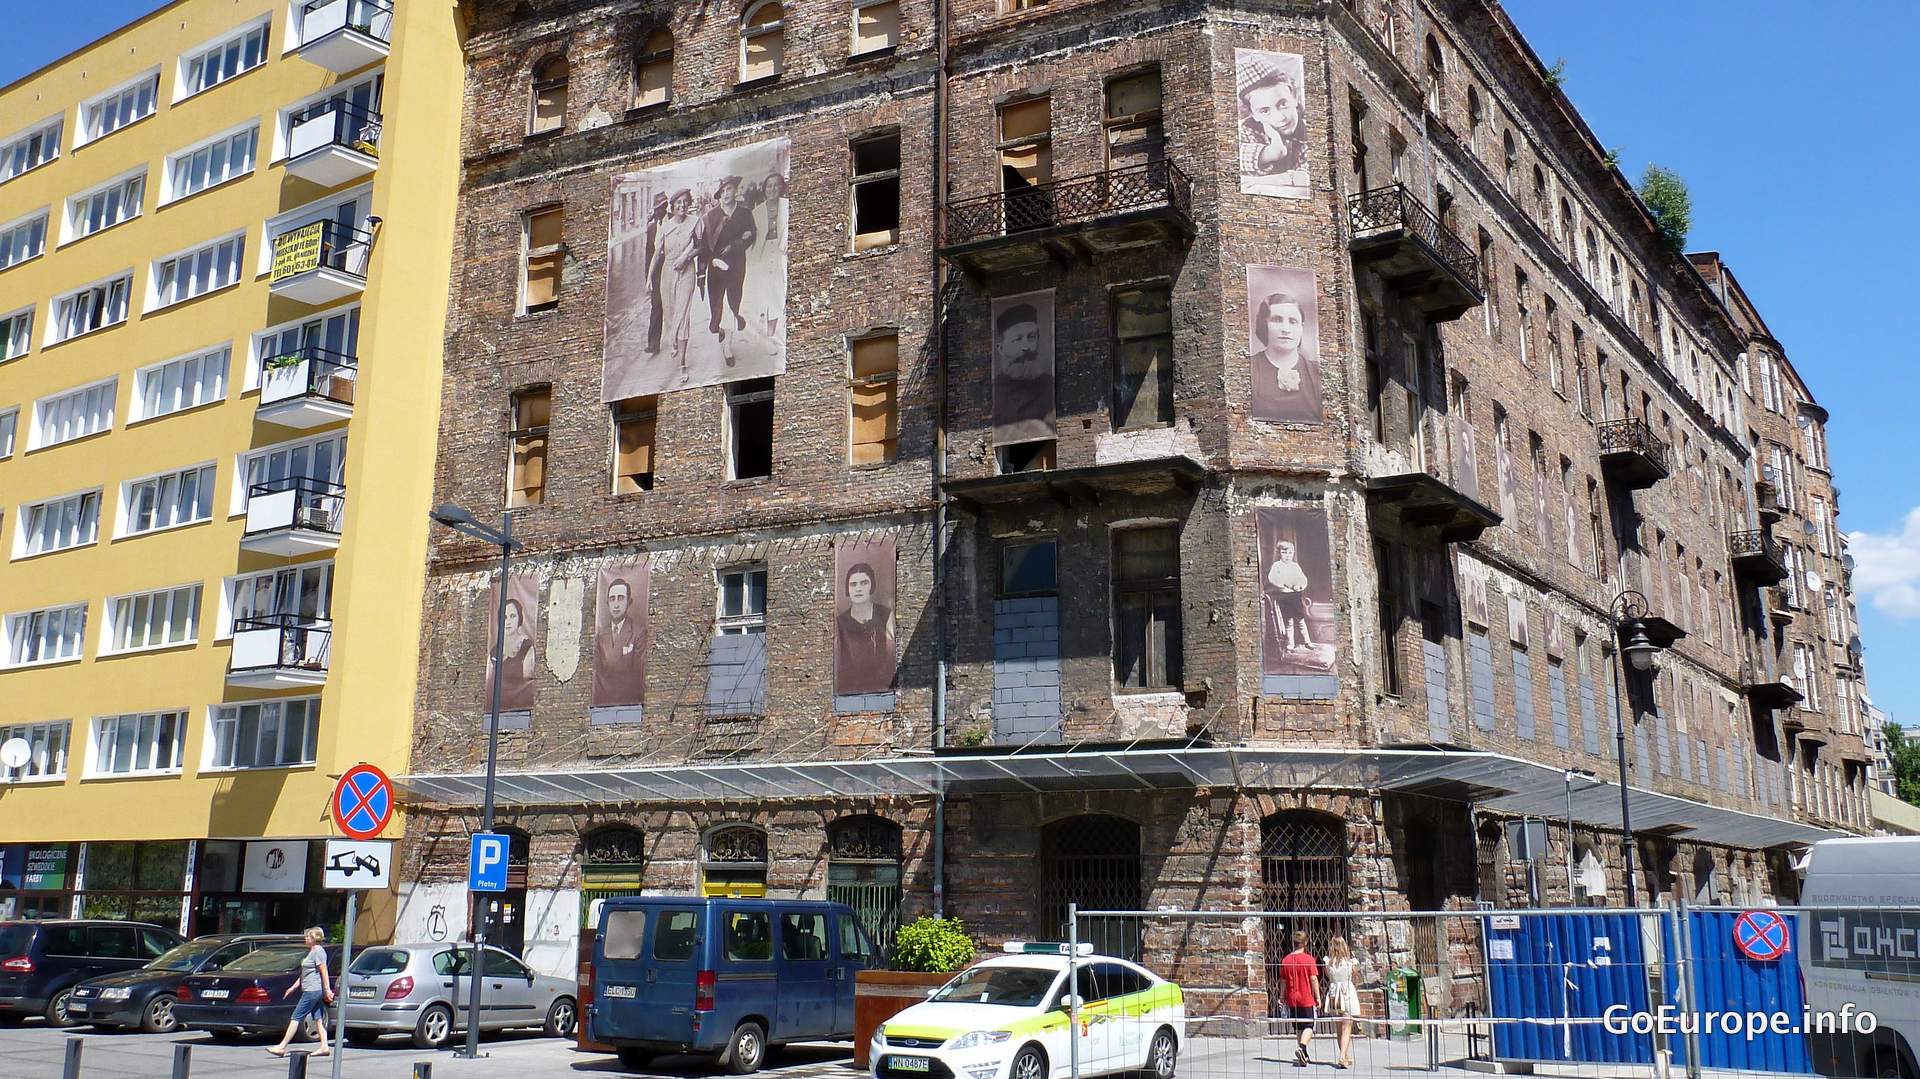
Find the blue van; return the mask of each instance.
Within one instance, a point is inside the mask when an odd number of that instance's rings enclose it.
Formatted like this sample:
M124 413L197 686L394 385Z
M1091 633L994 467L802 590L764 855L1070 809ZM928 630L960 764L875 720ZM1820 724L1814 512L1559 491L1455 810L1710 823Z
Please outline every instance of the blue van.
M685 897L614 897L602 901L593 956L594 998L586 1013L590 1039L616 1048L622 1063L639 1069L659 1053L709 1053L732 1074L749 1074L761 1068L770 1047L798 1041L850 1039L854 1030L855 973L877 964L876 951L849 905L822 901Z

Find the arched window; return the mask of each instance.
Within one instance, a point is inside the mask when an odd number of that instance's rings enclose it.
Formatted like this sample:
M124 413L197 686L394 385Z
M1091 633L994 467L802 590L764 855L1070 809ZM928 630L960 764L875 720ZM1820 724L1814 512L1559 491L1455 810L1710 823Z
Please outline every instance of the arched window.
M1517 153L1515 139L1510 129L1503 133L1502 145L1503 153L1503 187L1511 197L1515 193L1515 174L1517 166Z
M745 10L742 20L740 64L742 83L776 77L783 72L783 52L784 8L777 0L761 0Z
M883 954L890 954L899 921L902 896L902 829L897 823L875 815L856 815L835 820L827 829L829 852L827 899L851 905L870 939Z
M618 896L641 895L645 856L644 833L631 825L611 824L590 830L582 839L581 863L582 869L582 933L592 931L593 925L587 917L595 900Z
M1555 238L1564 244L1572 234L1573 215L1570 203L1564 196L1559 202L1559 213L1555 223Z
M1467 94L1469 133L1469 146L1477 153L1479 149L1479 132L1484 122L1484 104L1477 87L1469 87Z
M1425 38L1426 100L1429 110L1438 115L1443 112L1444 100L1444 59L1436 39L1430 34Z
M569 66L564 56L555 56L540 62L534 69L530 111L529 132L535 135L564 128L568 92Z
M671 101L674 39L667 28L658 28L646 35L636 50L634 59L632 108L638 109L664 105Z
M1349 910L1347 851L1344 822L1333 815L1307 810L1294 810L1277 813L1262 821L1262 909L1273 914ZM1265 919L1267 984L1271 1014L1278 1014L1286 1002L1280 962L1291 949L1290 938L1296 929L1309 933L1309 950L1316 956L1325 954L1329 937L1346 934L1346 919L1288 918Z
M1042 829L1038 934L1045 940L1068 940L1068 903L1076 903L1080 909L1123 911L1141 910L1144 902L1140 856L1140 830L1137 824L1119 817L1091 814L1058 820ZM1078 939L1092 943L1097 953L1138 958L1141 928L1137 918L1106 918L1082 919Z
M767 839L764 829L748 824L729 824L719 826L710 831L704 839L701 855L701 893L707 896L764 897L767 889Z

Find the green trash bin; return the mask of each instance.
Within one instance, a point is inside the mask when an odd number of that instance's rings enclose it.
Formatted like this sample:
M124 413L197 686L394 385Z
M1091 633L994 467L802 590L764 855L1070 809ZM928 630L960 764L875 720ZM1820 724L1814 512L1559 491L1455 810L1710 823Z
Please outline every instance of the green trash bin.
M1423 1001L1421 974L1414 968L1403 967L1392 970L1387 983L1387 1015L1390 1036L1412 1038L1419 1034L1419 1026L1409 1021L1422 1019Z

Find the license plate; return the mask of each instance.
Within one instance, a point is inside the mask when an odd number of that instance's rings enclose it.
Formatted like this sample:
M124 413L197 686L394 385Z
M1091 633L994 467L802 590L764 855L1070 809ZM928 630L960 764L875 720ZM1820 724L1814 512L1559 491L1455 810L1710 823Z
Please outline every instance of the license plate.
M636 999L636 987L624 985L608 985L602 987L600 995L610 999Z
M209 1000L223 1000L229 997L229 991L224 989L208 989L201 992L201 998Z
M371 986L355 986L350 988L349 993L350 998L355 999L371 999L375 997L376 993L375 987Z
M895 1070L925 1072L930 1071L930 1059L925 1057L901 1056L890 1056L888 1065Z
M70 999L68 1005L67 1009L70 1014L85 1014L88 1010L88 1005L84 1002Z

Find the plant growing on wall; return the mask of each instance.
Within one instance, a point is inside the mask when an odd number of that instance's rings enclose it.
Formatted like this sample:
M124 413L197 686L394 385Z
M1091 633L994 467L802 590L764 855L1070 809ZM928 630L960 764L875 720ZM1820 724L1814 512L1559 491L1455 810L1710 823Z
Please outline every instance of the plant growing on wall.
M1656 164L1649 164L1643 174L1639 187L1639 195L1653 217L1663 238L1676 253L1683 250L1691 224L1691 206L1690 195L1685 183L1677 173Z
M893 966L898 970L928 973L949 973L958 970L972 961L977 951L976 944L958 919L922 916L898 929L892 957Z

